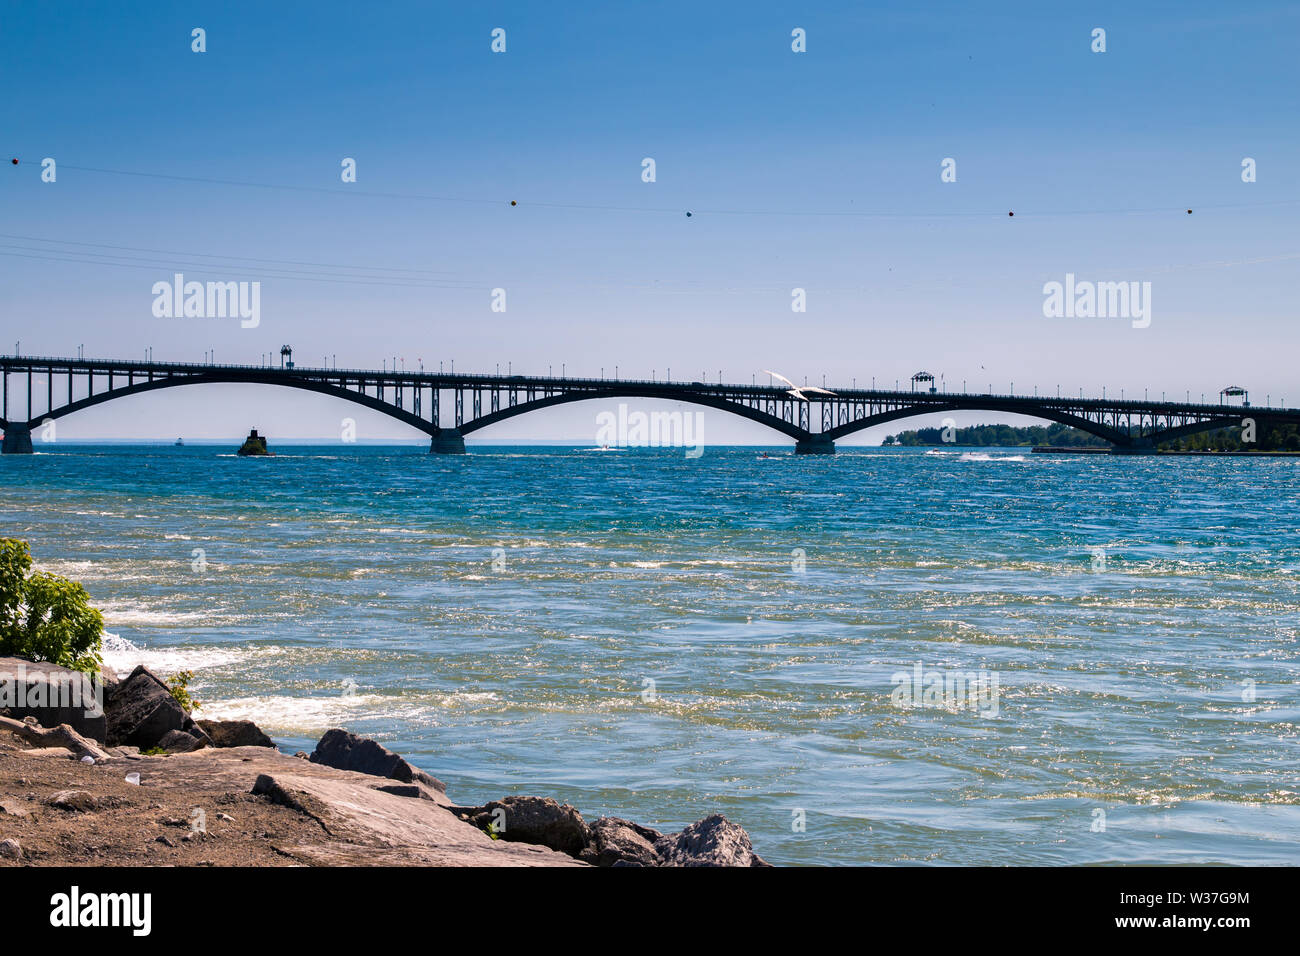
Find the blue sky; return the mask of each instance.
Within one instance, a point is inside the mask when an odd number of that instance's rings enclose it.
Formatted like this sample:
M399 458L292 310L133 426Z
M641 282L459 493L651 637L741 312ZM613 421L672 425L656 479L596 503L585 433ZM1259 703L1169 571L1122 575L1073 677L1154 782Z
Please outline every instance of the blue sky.
M798 379L891 383L923 368L973 388L1210 393L1231 382L1300 406L1295 360L1300 150L1295 113L1300 9L1284 3L1046 4L733 4L235 4L0 4L0 150L21 163L0 168L0 350L59 355L142 356L251 362L289 342L304 365L336 354L340 365L376 366L391 356L471 370L610 372L746 380L765 367ZM335 435L341 414L357 418L361 437L414 437L399 425L318 396L235 389L186 389L109 404L64 420L62 437L229 436L254 425L281 436ZM194 279L262 281L262 320L255 330L228 319L156 319L150 287L177 270ZM1151 281L1153 322L1044 318L1042 285L1069 273L1096 281ZM590 437L597 407L581 405L505 423L482 437ZM762 429L709 412L710 440L764 440ZM342 158L357 159L358 182L340 182ZM190 52L192 28L207 30L207 53ZM40 160L57 160L57 183L41 182ZM807 289L807 313L790 311L794 287ZM939 181L944 157L957 160L957 182ZM790 51L793 28L807 30L807 53ZM1257 160L1257 182L1241 182L1242 158ZM507 52L489 50L494 27L507 30ZM642 158L656 159L657 182L641 182ZM496 287L507 289L507 313L489 310ZM1106 29L1107 52L1091 52L1093 28ZM201 180L227 180L295 188L228 186Z

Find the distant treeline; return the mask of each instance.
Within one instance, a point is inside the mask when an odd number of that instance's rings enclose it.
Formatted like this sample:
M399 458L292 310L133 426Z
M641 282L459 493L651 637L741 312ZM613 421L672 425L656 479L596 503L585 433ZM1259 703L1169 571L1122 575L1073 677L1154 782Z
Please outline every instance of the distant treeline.
M939 428L925 428L907 431L884 438L883 445L924 446L959 445L1008 447L1046 445L1076 447L1108 447L1109 443L1098 437L1063 424L1055 423L1047 426L1015 427L1003 424L973 426L947 429Z
M884 438L883 444L887 446L933 446L954 445L1011 447L1020 446L1109 447L1109 443L1097 436L1058 423L1045 426L1014 427L1007 425L982 425L949 429L927 428L907 431ZM1253 441L1243 440L1251 437L1248 431L1240 427L1231 427L1198 433L1159 445L1162 450L1185 451L1300 451L1300 426L1259 424L1256 428Z
M1251 437L1249 431L1240 427L1231 427L1198 433L1160 445L1160 449L1184 451L1300 451L1300 430L1295 424L1271 426L1261 422L1255 429L1254 441L1242 440Z

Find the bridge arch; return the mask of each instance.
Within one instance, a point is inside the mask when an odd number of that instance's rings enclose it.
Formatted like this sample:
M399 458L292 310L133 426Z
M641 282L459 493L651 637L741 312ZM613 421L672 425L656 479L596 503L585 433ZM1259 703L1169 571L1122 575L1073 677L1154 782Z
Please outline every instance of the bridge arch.
M242 372L237 376L221 374L196 374L163 378L113 388L72 402L49 411L26 423L27 427L34 428L47 419L56 419L113 400L167 388L206 384L260 384L299 389L342 399L375 410L431 435L436 435L439 430L435 424L379 398L321 381L278 375L271 373ZM24 423L12 422L7 425L20 425Z
M28 422L0 422L0 427L21 427L34 428L47 419L56 419L114 400L168 388L208 384L258 384L299 389L338 398L375 410L437 439L448 434L464 436L490 425L545 408L584 401L620 398L639 398L688 403L725 411L756 422L798 441L810 438L809 433L791 422L758 409L707 393L685 392L641 384L617 385L559 393L490 412L458 426L442 426L379 398L323 381L280 374L275 370L260 373L254 370L241 370L237 375L219 372L172 376L116 387L68 403L40 415Z
M1133 444L1134 440L1124 432L1059 409L1048 407L1037 407L1030 409L1012 407L984 400L971 402L953 401L944 403L909 406L858 419L833 428L823 433L829 441L833 441L859 431L898 420L951 411L974 411L997 412L1052 421L1070 426L1097 436L1115 445L1123 446Z
M606 388L584 390L551 395L492 412L459 426L458 430L462 437L487 426L545 408L585 401L619 398L653 399L698 405L725 411L764 425L798 441L808 438L809 433L797 425L769 413L716 396L702 393L658 390L651 386L631 384L625 386L612 385Z

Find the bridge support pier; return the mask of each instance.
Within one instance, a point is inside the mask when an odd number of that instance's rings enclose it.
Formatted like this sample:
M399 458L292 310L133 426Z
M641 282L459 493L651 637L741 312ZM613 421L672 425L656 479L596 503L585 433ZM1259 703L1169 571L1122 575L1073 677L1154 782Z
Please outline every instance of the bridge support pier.
M1136 439L1127 445L1121 444L1117 444L1112 447L1113 454L1127 454L1131 455L1152 454L1156 453L1156 448L1154 443L1148 438Z
M833 440L828 439L820 435L811 435L805 438L798 439L795 448L795 454L799 455L806 454L834 454L836 450Z
M430 454L465 454L465 445L463 437L458 429L450 428L439 429L439 431L431 437Z
M31 435L30 425L12 423L5 427L3 441L0 453L7 454L33 454L34 450Z

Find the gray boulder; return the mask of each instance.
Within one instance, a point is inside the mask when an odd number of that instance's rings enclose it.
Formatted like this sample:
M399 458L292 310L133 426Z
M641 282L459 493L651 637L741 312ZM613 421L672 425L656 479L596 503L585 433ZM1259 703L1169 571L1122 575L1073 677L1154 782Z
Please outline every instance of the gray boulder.
M46 802L50 807L70 812L89 812L98 808L98 802L94 796L88 792L79 790L64 790L53 794Z
M224 748L250 746L274 747L275 743L250 720L215 721L211 720L198 720L197 724L211 740L213 746Z
M340 729L330 729L321 739L309 758L311 762L340 769L394 779L404 783L421 782L443 792L447 789L445 783L413 767L400 756L372 740L364 738Z
M663 837L655 843L655 849L662 861L661 865L677 867L763 867L771 866L753 852L752 844L746 831L738 825L730 822L722 814L714 814L688 826L678 833Z
M665 836L658 831L621 818L601 817L590 823L590 839L579 858L592 865L604 867L623 866L660 866L662 862L654 845Z
M183 730L170 730L162 737L157 746L171 753L186 753L203 748L206 744L202 740Z
M106 741L108 725L103 704L108 692L105 681L47 662L35 662L13 657L0 658L0 711L17 720L31 717L44 728L53 728L65 723L82 735L102 743Z
M500 840L544 846L579 858L591 840L590 829L576 809L568 804L560 804L555 799L530 796L511 796L476 808L450 808L486 832L495 832Z
M127 745L147 749L158 746L163 737L170 731L184 730L190 718L163 681L141 664L125 680L121 681L106 708L108 723L108 742L110 746Z

